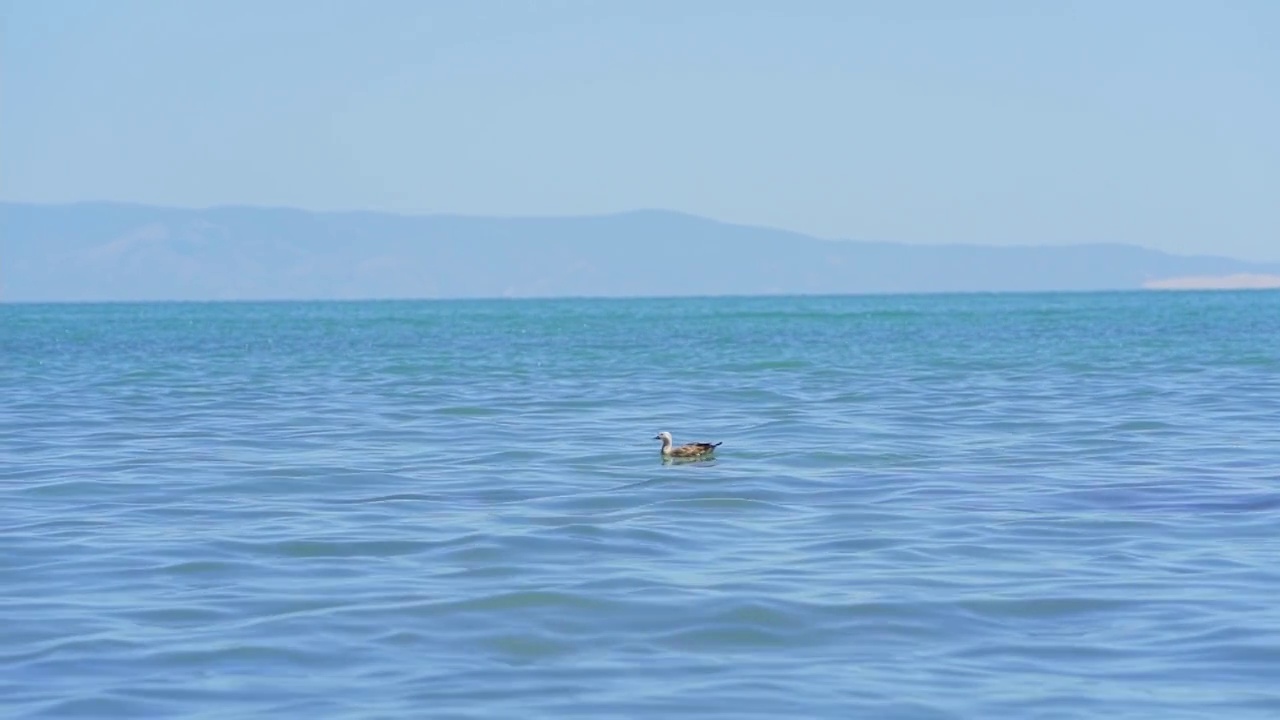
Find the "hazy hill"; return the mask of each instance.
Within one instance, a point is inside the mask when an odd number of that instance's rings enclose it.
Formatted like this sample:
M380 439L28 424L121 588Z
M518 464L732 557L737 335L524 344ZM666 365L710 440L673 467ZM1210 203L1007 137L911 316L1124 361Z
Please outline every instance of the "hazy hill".
M1132 246L1107 244L1050 247L934 246L826 240L780 230L727 224L678 213L643 211L604 216L545 218L503 218L314 212L240 207L185 209L112 204L35 205L0 203L0 298L10 301L82 300L387 298L670 295L1128 289L1158 283L1177 288L1180 278L1215 278L1229 275L1280 279L1280 264L1257 264L1225 258L1177 256Z

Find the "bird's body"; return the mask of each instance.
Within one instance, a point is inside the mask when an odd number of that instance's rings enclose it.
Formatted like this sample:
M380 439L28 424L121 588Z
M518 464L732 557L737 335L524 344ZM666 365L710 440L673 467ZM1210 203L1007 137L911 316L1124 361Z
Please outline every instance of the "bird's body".
M662 441L661 453L663 457L684 459L699 458L710 456L721 443L696 442L674 447L671 433L663 431L653 438Z

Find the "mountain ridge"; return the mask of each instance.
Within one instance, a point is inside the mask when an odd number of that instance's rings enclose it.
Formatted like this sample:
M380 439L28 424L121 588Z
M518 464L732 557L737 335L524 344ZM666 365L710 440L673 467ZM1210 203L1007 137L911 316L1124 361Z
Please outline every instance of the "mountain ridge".
M682 212L648 208L587 215L507 216L399 213L357 210L316 211L274 206L224 205L196 208L90 201L64 204L0 203L0 298L6 301L366 299L476 297L591 297L1109 290L1213 286L1214 278L1249 277L1247 287L1280 287L1280 263L1259 263L1212 255L1177 255L1123 242L1096 242L1042 246L920 243L823 238L778 228L731 223Z

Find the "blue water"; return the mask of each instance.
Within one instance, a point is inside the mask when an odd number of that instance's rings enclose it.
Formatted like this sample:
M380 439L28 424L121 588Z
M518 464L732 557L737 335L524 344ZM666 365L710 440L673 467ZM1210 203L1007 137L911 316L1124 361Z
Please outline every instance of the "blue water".
M0 717L413 718L715 717L734 718L1280 718L1280 292L656 300L0 306ZM680 441L724 441L714 461L664 465L652 436L663 429Z

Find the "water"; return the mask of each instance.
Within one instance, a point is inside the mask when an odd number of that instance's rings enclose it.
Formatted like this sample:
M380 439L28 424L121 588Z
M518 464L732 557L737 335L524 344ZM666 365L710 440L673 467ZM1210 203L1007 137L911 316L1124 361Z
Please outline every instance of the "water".
M1277 718L1280 706L1280 292L678 300L0 306L0 716L53 718L782 717L831 718ZM679 441L723 440L714 462L663 465L651 436L662 429Z

